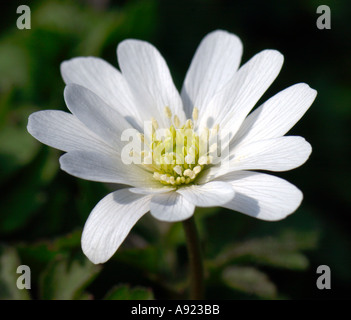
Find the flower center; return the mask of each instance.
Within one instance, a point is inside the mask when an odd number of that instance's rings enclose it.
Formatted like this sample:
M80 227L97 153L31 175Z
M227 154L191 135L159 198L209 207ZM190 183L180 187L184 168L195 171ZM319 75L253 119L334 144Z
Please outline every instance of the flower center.
M172 113L169 107L165 107L164 112L168 122L170 125L168 129L160 129L157 121L152 118L152 133L147 142L145 137L141 134L141 138L146 147L142 152L142 166L153 173L153 178L166 185L178 186L192 183L203 169L206 166L212 163L213 156L210 155L217 150L217 143L213 143L214 137L218 132L218 124L214 129L210 130L206 127L199 135L197 126L198 116L198 109L194 108L192 119L189 119L182 125L177 115L172 116Z

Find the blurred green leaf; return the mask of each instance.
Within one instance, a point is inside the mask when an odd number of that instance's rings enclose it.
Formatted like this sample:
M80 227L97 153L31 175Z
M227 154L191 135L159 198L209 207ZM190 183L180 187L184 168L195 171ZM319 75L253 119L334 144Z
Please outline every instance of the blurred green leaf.
M49 264L47 268L42 275L40 281L40 295L42 299L49 300L65 300L80 299L88 296L82 295L83 291L99 272L101 270L101 266L95 265L84 257L69 259L63 256L59 256Z
M71 36L74 34L81 34L88 29L93 26L96 21L94 13L86 6L84 7L75 2L61 1L42 1L33 13L32 18L32 24L36 26L36 28L54 32L62 33Z
M275 298L277 291L275 286L269 279L267 275L260 271L254 268L250 267L228 267L223 271L222 278L223 282L231 288L240 291L244 292L248 294L252 294L262 298Z
M115 287L105 296L104 300L153 300L154 298L152 291L149 289L141 287L136 287L132 288L128 285L121 285Z
M97 21L91 31L87 36L83 38L78 47L76 51L84 53L84 55L101 56L103 48L107 40L112 32L119 28L123 20L122 21L121 17L114 12L109 12L111 13L106 13L104 18Z
M16 248L22 260L31 266L32 278L33 283L38 283L42 280L39 279L43 273L53 261L66 257L73 253L81 253L81 230L78 230L71 233L58 237L54 239L31 242L22 242L16 246Z
M55 151L46 149L39 157L32 167L23 174L10 181L5 191L3 191L5 200L0 203L0 209L2 213L0 216L0 232L7 233L11 232L23 226L28 220L39 208L46 200L46 195L43 189L54 177L58 169L57 155Z
M42 240L37 242L31 243L20 243L17 247L21 256L23 256L28 260L33 261L33 264L40 264L45 265L50 263L58 255L66 255L72 252L76 251L81 250L81 230L77 230L70 233L66 235L61 236L51 240Z
M114 254L114 259L128 264L142 270L143 272L148 273L146 272L152 273L159 272L162 268L162 253L155 246L149 246L145 248L136 248L121 250L115 256Z
M299 251L314 248L318 239L316 234L309 233L302 236L294 232L290 231L278 237L269 237L253 239L237 243L223 250L213 261L214 265L219 266L234 262L247 262L256 263L264 265L295 270L305 270L309 264L307 258Z
M20 275L16 273L17 269L21 264L19 257L15 249L10 247L0 247L0 300L26 300L30 299L29 291L26 289L18 289L16 284L17 280Z
M0 151L1 149L0 160L1 167L0 176L0 180L2 180L10 175L17 169L28 163L29 161L33 159L39 148L39 144L25 131L14 127L7 126L0 131Z
M23 106L15 109L9 109L4 118L4 123L0 131L0 181L8 177L17 170L30 162L38 152L41 145L27 132L26 127L28 116L35 109L30 106Z
M22 86L27 83L30 77L29 68L30 70L29 58L28 52L21 42L16 39L12 37L8 37L0 42L0 75L1 73L0 82L0 92L7 90L14 86Z

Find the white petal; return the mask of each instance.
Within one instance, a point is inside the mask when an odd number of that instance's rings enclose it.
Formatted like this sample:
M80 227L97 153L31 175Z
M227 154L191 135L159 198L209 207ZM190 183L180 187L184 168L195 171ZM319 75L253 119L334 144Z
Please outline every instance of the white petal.
M225 159L220 166L212 167L206 171L199 181L199 183L204 183L229 172L243 170L257 170L280 171L285 171L293 169L303 164L308 158L312 150L311 146L304 138L296 136L283 136L283 137L259 141L238 147L235 151L230 154L228 165Z
M230 167L236 170L253 169L276 171L284 171L293 169L302 165L308 158L312 150L311 146L304 138L297 136L285 136L283 137L259 141L243 146L237 149L237 152L234 152L232 161L230 159Z
M188 119L191 117L194 105L201 111L205 109L213 96L218 91L227 83L237 70L239 66L242 54L242 44L240 40L236 35L220 30L216 30L205 36L197 49L187 73L182 90L182 98Z
M120 151L124 145L121 141L121 135L124 130L132 128L132 126L114 109L109 106L90 90L75 84L70 84L65 87L64 95L67 106L73 114L91 130L99 136L115 150Z
M106 262L116 251L127 236L134 225L149 209L150 196L144 196L129 192L127 188L111 193L101 200L95 207L91 213L84 227L82 238L82 249L86 256L95 264Z
M102 141L99 137L89 130L74 116L72 114L56 110L47 110L43 111L39 111L32 114L29 117L27 129L30 134L38 140L43 143L60 150L67 151L79 150L84 151L94 151L109 154L112 150L109 146Z
M310 88L307 84L301 83L292 86L280 92L268 100L248 116L243 123L234 140L233 145L245 144L254 141L279 137L285 135L299 120L305 113L313 102L317 94L316 90Z
M165 193L154 195L150 203L150 212L153 216L159 220L164 221L172 222L185 220L189 218L193 215L195 208L194 204L193 204L187 200L181 195L175 192L168 192L170 193Z
M93 57L79 57L63 62L61 65L61 74L66 84L77 84L89 89L106 102L106 104L116 109L122 116L127 117L134 124L136 123L140 126L142 122L138 111L137 104L131 92L128 84L119 71L107 62L101 59Z
M201 207L207 207L220 206L228 202L232 199L234 195L234 191L230 184L219 181L214 181L201 185L193 185L188 187L180 188L176 191L179 193L185 198L196 206Z
M225 135L229 133L233 137L250 111L275 79L279 73L283 63L283 57L278 51L272 50L265 50L257 54L238 70L238 71L221 92L218 93L212 100L209 106L206 110L206 114L202 118L201 126L210 126L213 124L220 123L221 134Z
M235 196L230 202L223 205L223 207L243 213L259 219L270 221L280 220L284 218L295 211L301 203L303 197L302 192L293 185L285 180L271 175L255 172L233 172L220 178L221 180L231 184L235 192Z
M165 193L170 192L175 190L175 188L163 186L161 183L159 187L149 188L131 188L129 189L130 191L131 192L139 194L154 194Z
M165 128L169 126L164 115L164 109L167 105L171 109L172 113L177 115L182 122L185 121L185 117L180 96L174 84L170 73L166 63L161 55L154 46L146 42L137 40L125 40L118 45L117 52L119 64L123 74L129 85L135 97L143 102L143 108L149 116L149 120L153 117L158 120L160 125Z
M132 164L127 165L122 162L119 155L115 154L106 155L94 152L78 151L72 151L61 156L60 161L61 169L74 176L84 179L94 181L112 183L119 183L126 184L143 188L147 188L160 187L160 183L153 179L152 174L142 169L136 165Z

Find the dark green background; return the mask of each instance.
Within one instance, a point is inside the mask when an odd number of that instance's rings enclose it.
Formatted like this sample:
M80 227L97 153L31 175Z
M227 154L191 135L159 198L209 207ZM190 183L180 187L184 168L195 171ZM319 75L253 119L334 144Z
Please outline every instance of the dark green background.
M285 62L281 73L261 101L294 83L305 82L318 91L317 99L307 113L289 134L304 136L313 146L312 156L306 164L293 171L279 174L299 187L304 192L304 201L295 214L280 222L262 222L238 213L219 209L197 210L196 217L204 251L207 276L207 298L228 299L343 299L351 297L350 141L351 127L351 7L348 1L255 1L185 0L163 1L108 1L102 6L93 1L6 1L1 2L0 70L0 299L149 299L185 298L187 285L187 258L183 232L180 224L159 223L147 215L137 224L128 238L112 259L102 266L94 266L83 257L80 247L80 234L86 218L96 203L111 190L109 186L77 179L59 170L58 160L60 152L40 144L26 132L27 116L36 110L55 109L66 110L63 98L64 85L59 70L61 61L78 56L99 56L116 65L115 48L125 38L143 39L155 44L167 61L177 86L181 88L182 81L197 46L205 34L215 29L225 29L238 35L244 43L243 63L260 50L268 48L277 49L285 55ZM32 288L29 292L16 289L16 267L21 264L30 265L32 272ZM18 4L29 4L32 13L31 30L17 30L16 25ZM317 7L322 4L331 6L331 30L320 30L316 27ZM331 290L318 290L316 268L320 265L328 265L331 270Z

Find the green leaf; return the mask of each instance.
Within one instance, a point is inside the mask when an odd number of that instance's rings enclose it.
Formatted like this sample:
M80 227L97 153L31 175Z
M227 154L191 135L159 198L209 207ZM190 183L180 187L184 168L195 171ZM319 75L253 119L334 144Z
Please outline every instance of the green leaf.
M0 163L1 167L0 172L0 181L10 176L14 172L30 162L39 151L40 145L28 132L26 128L29 114L33 111L35 111L35 108L28 106L22 106L19 108L13 109L11 107L11 111L7 110L9 107L5 105L11 103L6 100L2 106L5 110L4 118L3 121L4 123L0 131Z
M101 269L101 267L93 264L84 257L80 256L80 258L69 259L63 256L58 256L47 268L42 275L40 281L40 295L42 299L49 300L70 300L79 299L86 296L83 291L87 286L95 277Z
M23 44L11 37L7 37L6 39L1 41L0 50L0 74L2 75L0 81L0 85L1 91L7 90L13 86L23 86L28 83L30 78L29 71L29 61L30 61L27 50Z
M269 298L271 299L276 297L277 291L275 285L271 282L266 274L260 271L255 268L249 267L228 267L223 271L222 275L222 279L225 284L231 288L251 295L256 295L262 298Z
M222 251L212 262L217 266L226 265L232 262L246 262L257 263L263 265L295 270L305 270L309 264L307 259L300 251L314 248L317 241L317 235L312 233L305 234L305 236L291 231L283 233L281 236L275 237L266 237L253 239L234 244Z
M155 247L149 246L144 248L135 248L120 250L114 257L114 259L121 262L126 263L131 266L135 267L141 270L145 273L154 273L162 271L162 253Z
M21 264L19 257L15 249L10 247L3 247L1 251L0 260L0 300L26 300L30 299L30 295L27 289L18 289L16 284L17 280L20 275L16 273L17 269Z
M33 25L36 25L36 28L57 33L68 35L81 35L88 30L94 25L95 15L91 10L81 10L81 8L78 4L73 2L51 1L43 1L36 9L33 13L32 16Z
M153 300L154 298L153 294L151 290L151 289L140 287L136 287L132 288L131 289L129 285L120 285L115 287L105 296L104 300Z
M52 240L43 240L36 242L28 244L22 243L17 246L18 251L21 257L23 257L27 260L32 261L36 265L46 265L50 263L58 255L66 255L71 252L81 250L81 231L80 229L70 233Z
M4 200L0 204L0 210L2 213L0 216L0 232L9 233L24 226L27 221L35 214L40 207L47 200L44 188L54 177L58 169L57 153L52 150L44 149L46 153L40 154L29 170L26 171L19 175L8 183L4 192Z

